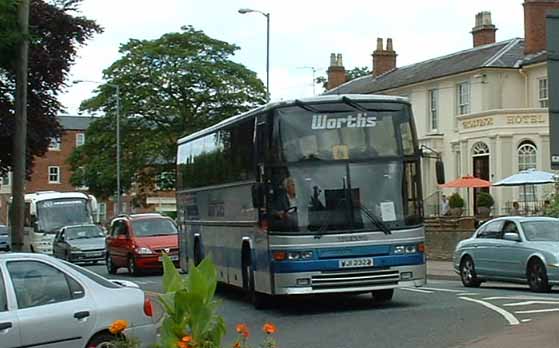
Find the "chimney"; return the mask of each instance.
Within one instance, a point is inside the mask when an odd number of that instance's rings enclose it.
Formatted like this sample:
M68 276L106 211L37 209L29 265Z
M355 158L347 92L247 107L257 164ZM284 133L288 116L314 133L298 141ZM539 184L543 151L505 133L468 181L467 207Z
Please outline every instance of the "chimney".
M473 46L476 47L489 44L496 43L495 34L497 29L492 23L491 17L491 13L487 11L477 13L475 20L475 26L472 30L473 40Z
M331 53L330 58L330 65L327 71L328 78L327 85L327 90L332 89L346 82L346 73L345 69L343 65L342 54L338 53L337 56L335 53Z
M373 66L372 73L374 78L384 73L396 68L396 59L397 55L393 48L392 38L388 38L387 41L386 49L383 49L383 38L377 38L377 46L376 50L372 53L373 61Z
M523 5L524 7L525 44L524 53L529 54L536 53L546 49L546 27L545 29L546 20L545 16L549 10L559 9L559 0L525 0Z

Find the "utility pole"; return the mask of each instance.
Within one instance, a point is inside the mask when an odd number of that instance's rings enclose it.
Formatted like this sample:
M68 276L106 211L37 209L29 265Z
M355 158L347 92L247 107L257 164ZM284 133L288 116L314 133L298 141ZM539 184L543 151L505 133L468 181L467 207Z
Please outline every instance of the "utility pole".
M18 45L17 59L16 64L16 127L13 147L14 159L12 193L13 201L11 227L11 249L16 252L23 251L25 204L24 200L26 171L27 103L28 51L29 47L28 39L29 15L29 8L30 0L19 0L17 11L18 25L21 35L21 40Z

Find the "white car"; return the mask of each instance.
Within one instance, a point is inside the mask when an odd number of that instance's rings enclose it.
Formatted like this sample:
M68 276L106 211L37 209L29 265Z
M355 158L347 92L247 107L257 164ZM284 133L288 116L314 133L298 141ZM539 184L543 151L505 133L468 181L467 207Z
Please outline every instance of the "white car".
M107 328L117 319L127 320L130 326L122 333L127 337L135 337L142 343L141 348L150 347L156 342L156 327L153 316L153 308L150 300L142 290L127 282L111 281L83 268L46 255L19 253L0 254L0 348L32 347L53 348L87 348L102 347L115 338Z

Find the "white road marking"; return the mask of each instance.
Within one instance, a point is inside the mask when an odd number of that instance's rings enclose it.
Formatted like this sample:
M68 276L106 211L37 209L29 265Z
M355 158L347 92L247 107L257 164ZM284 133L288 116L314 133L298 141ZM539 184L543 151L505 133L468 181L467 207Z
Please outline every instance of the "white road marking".
M462 290L458 290L446 289L438 288L422 287L422 289L429 290L445 292L455 293L459 293L463 292Z
M558 312L559 310L559 308L551 308L549 309L533 310L519 311L515 311L516 314L526 314L541 313L554 312Z
M521 321L524 323L529 322L533 319L522 319Z
M498 296L494 297L487 297L482 299L487 300L542 300L546 300L557 301L559 298L547 297L527 296L509 296L507 297Z
M412 288L399 288L402 290L416 292L422 293L431 294L434 292L432 291L423 290Z
M478 293L473 293L463 292L465 293L460 293L456 295L458 296L475 296L480 294Z
M527 301L523 302L511 303L503 304L503 306L521 306L539 304L559 304L559 302L557 301Z
M487 302L481 300L469 298L470 297L458 297L461 299L468 301L477 303L482 305L496 312L501 315L508 321L510 325L516 325L520 324L519 320L511 313L499 307Z

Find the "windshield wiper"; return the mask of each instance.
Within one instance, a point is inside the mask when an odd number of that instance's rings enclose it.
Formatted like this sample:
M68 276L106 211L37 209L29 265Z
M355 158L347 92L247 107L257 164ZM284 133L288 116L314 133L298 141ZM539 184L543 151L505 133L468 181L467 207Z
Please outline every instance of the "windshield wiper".
M378 217L365 207L361 206L359 208L361 209L374 225L384 232L387 235L392 234L392 233L386 224Z

